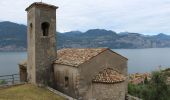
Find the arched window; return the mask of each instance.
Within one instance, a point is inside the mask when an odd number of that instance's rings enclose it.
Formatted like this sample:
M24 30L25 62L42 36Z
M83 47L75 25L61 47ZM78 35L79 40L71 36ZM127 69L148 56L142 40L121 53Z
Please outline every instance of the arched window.
M48 36L49 32L49 28L50 24L47 22L45 22L41 24L42 32L43 32L43 36Z

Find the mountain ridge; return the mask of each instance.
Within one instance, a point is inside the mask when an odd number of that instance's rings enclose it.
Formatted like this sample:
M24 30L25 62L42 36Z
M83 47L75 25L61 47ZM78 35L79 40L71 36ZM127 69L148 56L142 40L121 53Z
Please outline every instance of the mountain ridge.
M78 31L62 32L64 33L57 32L57 47L58 49L65 48L90 48L103 47L107 47L113 49L128 49L147 48L161 48L170 47L170 36L165 34L161 33L157 35L152 35L152 36L140 34L140 33L125 32L117 33L115 32L110 30L100 29L91 29L85 32ZM28 28L24 25L15 23L14 22L4 21L5 22L0 22L0 51L25 51L27 46L26 29Z

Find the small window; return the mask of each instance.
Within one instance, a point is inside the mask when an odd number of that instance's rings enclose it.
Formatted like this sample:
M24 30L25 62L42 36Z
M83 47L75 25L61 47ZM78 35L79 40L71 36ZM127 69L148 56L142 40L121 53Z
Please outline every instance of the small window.
M31 34L32 32L32 26L33 28L32 24L31 22L29 27Z
M42 22L41 29L42 27L43 36L48 36L49 32L49 28L50 24L48 22L44 22L43 24Z
M68 87L69 85L69 79L66 75L65 80L65 87Z
M32 38L32 28L33 26L31 22L29 26L30 38Z
M32 28L32 23L30 23L30 28Z

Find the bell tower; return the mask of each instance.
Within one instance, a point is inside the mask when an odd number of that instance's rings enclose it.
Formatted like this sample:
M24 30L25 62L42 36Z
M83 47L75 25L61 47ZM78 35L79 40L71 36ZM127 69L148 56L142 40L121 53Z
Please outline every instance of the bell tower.
M27 8L26 7L27 15L27 38L28 52L27 65L28 81L33 84L40 85L50 85L53 81L53 69L52 64L54 60L55 60L57 55L56 50L56 10L58 7L44 3L40 2L36 2L32 4Z

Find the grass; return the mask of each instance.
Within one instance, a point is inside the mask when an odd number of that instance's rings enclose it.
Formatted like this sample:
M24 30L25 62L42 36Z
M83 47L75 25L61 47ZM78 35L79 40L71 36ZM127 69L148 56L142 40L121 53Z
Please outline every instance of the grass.
M53 93L47 89L43 88L41 88L34 86L30 84L24 84L26 85L21 85L8 88L2 89L0 89L0 100L65 100L64 98Z

